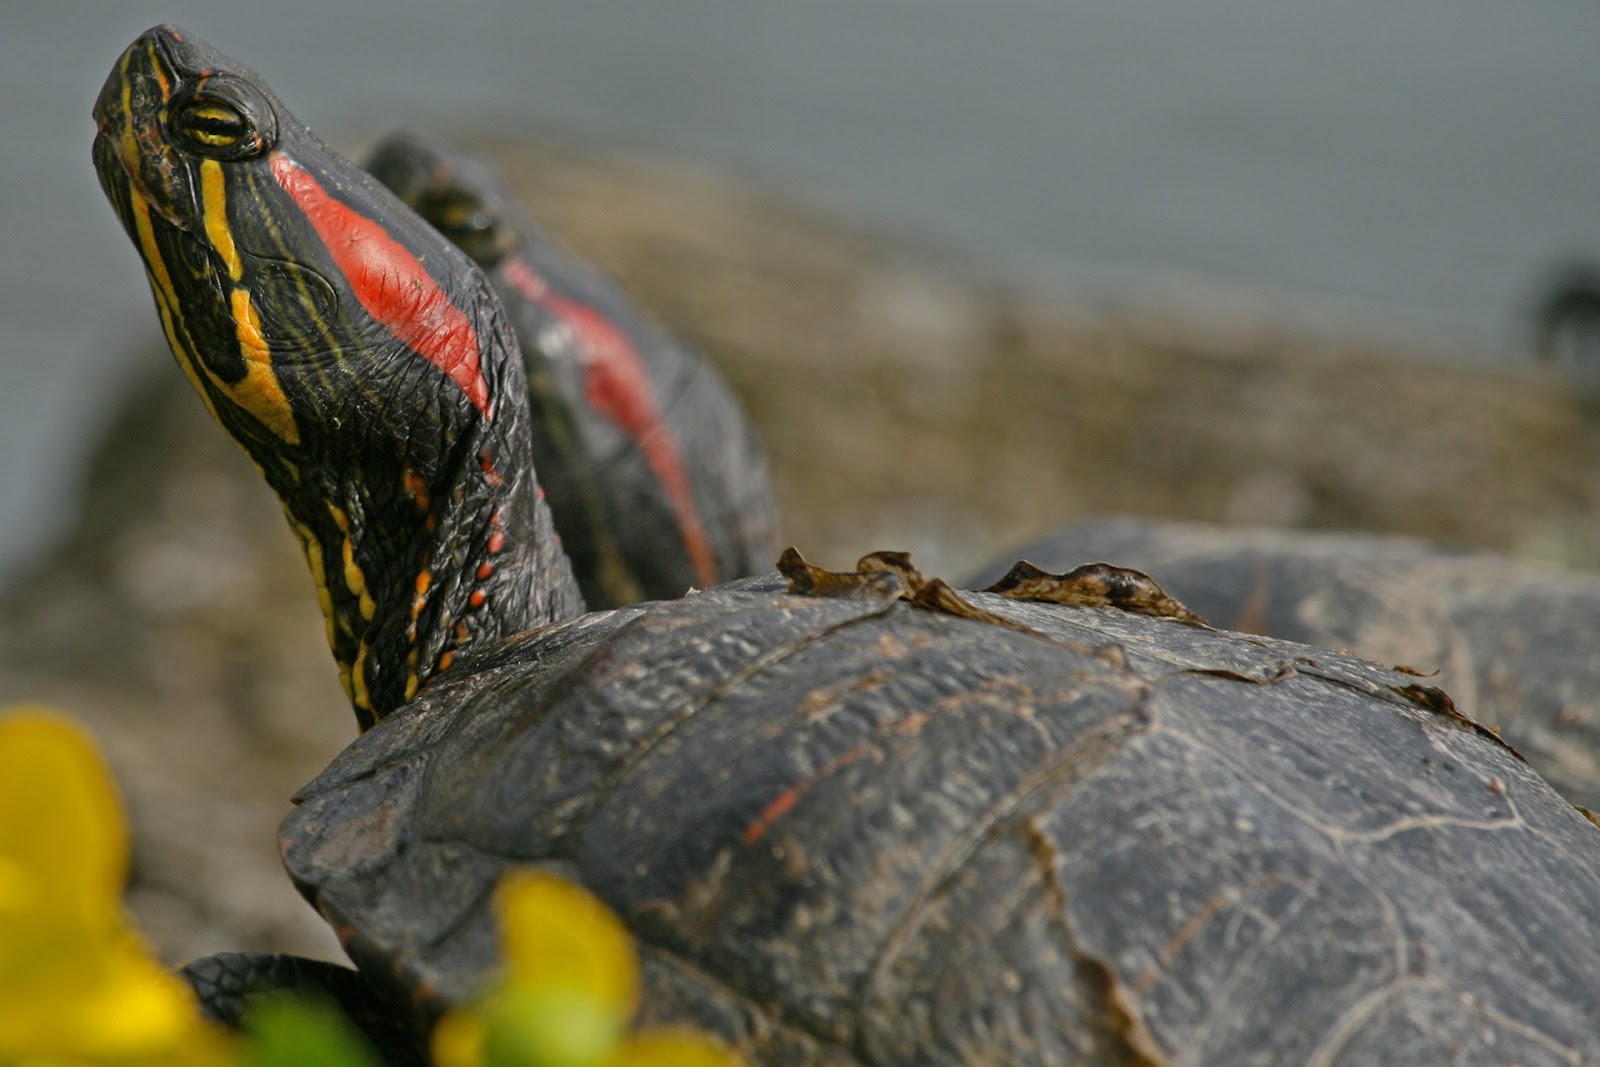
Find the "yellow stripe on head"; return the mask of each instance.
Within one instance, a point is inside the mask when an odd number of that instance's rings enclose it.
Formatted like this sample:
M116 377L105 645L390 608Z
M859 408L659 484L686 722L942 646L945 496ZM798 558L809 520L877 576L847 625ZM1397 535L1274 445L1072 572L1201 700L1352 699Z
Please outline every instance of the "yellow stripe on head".
M207 375L217 388L288 444L297 444L300 438L291 408L273 370L271 355L248 289L239 284L243 277L243 261L236 245L228 218L225 176L219 163L210 159L202 161L200 169L203 225L206 235L236 285L230 294L230 309L245 374L239 382L227 383L207 368Z
M163 330L177 362L214 419L220 418L208 391L202 386L201 369L194 355L176 329L175 314L177 299L170 275L154 235L148 202L129 183L127 190L136 233L156 302Z
M272 367L270 352L248 289L239 286L231 293L231 310L235 322L236 336L245 368L245 377L239 382L223 386L228 395L288 444L297 444L300 438L292 410Z
M119 67L121 94L121 104L123 113L122 132L122 156L124 160L138 159L140 154L133 118L132 83L129 73L133 50L130 48L123 56ZM150 45L146 47L153 53L154 46ZM158 69L160 64L151 64Z
M243 272L243 265L234 242L226 211L226 193L225 180L220 163L212 159L204 159L200 167L204 227L209 240L223 260L233 281L240 282Z
M159 287L159 293L169 305L176 305L177 297L167 266L155 237L150 218L150 208L148 202L130 182L127 189L138 239L147 270Z

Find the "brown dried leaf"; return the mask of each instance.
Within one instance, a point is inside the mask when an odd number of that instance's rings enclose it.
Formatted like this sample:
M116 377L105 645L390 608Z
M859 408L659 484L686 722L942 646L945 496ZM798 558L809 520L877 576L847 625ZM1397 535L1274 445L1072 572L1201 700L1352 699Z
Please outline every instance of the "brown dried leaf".
M1099 649L1055 638L1013 620L978 607L942 579L927 579L912 565L910 553L898 551L879 551L861 557L857 572L833 572L810 564L792 546L784 552L778 563L779 572L789 579L791 592L802 595L851 598L877 598L897 595L916 607L1003 627L1056 643L1086 654L1095 655L1111 666L1126 667L1126 657L1119 648Z
M889 570L866 572L833 572L809 563L794 547L788 547L777 562L777 570L789 580L791 593L824 597L877 599L897 592L902 597L906 596L906 584L897 572Z
M1271 685L1293 677L1301 672L1294 662L1283 662L1278 664L1272 674L1260 676L1246 674L1226 668L1190 668L1184 673L1263 685Z
M1166 593L1152 578L1140 571L1102 563L1086 564L1062 574L1051 574L1025 561L1019 561L998 581L988 588L988 592L1017 599L1042 601L1082 607L1112 607L1138 614L1175 619L1186 624L1207 629L1213 629L1203 618Z
M916 606L960 617L1001 626L1048 640L1047 636L1025 625L987 611L973 604L942 579L935 578L925 583L910 600Z
M857 565L857 571L863 573L873 573L884 572L898 575L903 586L911 597L915 597L928 582L912 562L911 554L903 551L884 550L871 553L860 558Z
M1424 670L1407 665L1399 664L1393 665L1391 669L1398 673L1409 675L1415 677L1437 677L1440 673L1440 669L1436 668L1432 670Z
M1413 684L1412 685L1392 687L1394 691L1413 703L1443 716L1459 725L1494 741L1525 764L1527 760L1512 746L1501 737L1498 729L1481 724L1457 709L1448 693L1438 687Z

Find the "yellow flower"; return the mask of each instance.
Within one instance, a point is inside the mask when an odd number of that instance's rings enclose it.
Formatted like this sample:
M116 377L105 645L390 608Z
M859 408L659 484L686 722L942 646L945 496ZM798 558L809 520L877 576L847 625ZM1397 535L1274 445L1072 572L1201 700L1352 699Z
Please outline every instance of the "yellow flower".
M152 958L124 917L120 896L128 865L128 840L117 798L107 769L87 736L69 721L39 708L13 708L0 715L0 1065L27 1067L156 1067L207 1067L231 1062L231 1044L200 1017L190 990Z
M502 939L504 978L476 1002L444 1016L436 1029L432 1046L436 1067L739 1067L742 1061L710 1036L687 1028L666 1028L629 1035L627 1029L639 1000L639 968L631 940L620 922L596 898L577 885L540 871L516 871L505 876L497 889L495 903Z

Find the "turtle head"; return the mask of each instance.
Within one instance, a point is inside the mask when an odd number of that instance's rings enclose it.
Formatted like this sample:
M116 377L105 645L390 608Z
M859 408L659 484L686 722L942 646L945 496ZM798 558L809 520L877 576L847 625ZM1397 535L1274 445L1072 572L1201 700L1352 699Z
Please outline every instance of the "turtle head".
M95 148L103 182L108 179L107 166L121 167L136 190L145 209L155 211L169 224L186 230L202 222L200 160L209 159L221 164L258 160L277 145L279 103L254 74L175 26L158 26L146 32L125 51L109 75L92 111L100 133Z
M403 131L382 139L368 159L365 169L485 269L491 269L520 247L531 224L523 218L514 196L496 167L475 155L417 131Z
M351 450L386 447L414 439L418 431L456 429L433 424L493 421L502 394L522 390L514 343L501 336L488 287L468 260L362 170L327 147L289 112L257 74L180 29L163 25L146 32L121 55L96 103L95 161L102 185L142 256L172 350L220 422L265 470ZM421 426L406 414L420 378L442 377ZM350 407L362 395L370 409L352 421Z
M522 359L491 287L476 265L366 173L328 148L287 110L259 76L184 31L165 25L142 34L119 58L95 104L95 162L102 186L141 256L172 353L219 423L249 455L278 494L307 554L348 691L364 724L399 704L460 648L570 612L578 602L533 480ZM515 567L511 545L533 554Z

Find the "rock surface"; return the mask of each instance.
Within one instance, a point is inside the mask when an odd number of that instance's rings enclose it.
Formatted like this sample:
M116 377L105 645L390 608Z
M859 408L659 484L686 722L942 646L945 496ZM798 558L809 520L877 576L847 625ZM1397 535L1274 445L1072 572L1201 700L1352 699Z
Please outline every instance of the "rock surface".
M573 247L615 272L665 323L705 349L747 399L776 465L786 538L823 564L843 566L870 548L911 548L927 572L960 575L1021 539L1074 519L1108 512L1399 532L1587 564L1600 563L1600 401L1545 368L1468 366L1385 345L1293 330L1271 314L1197 314L1156 306L1095 308L995 279L979 267L905 239L867 231L736 177L652 158L553 141L502 148L536 214ZM295 895L277 864L274 829L293 794L354 734L298 550L255 471L214 426L158 344L152 316L129 335L151 338L148 379L107 432L84 488L82 517L54 555L12 579L0 603L0 694L49 701L84 717L98 733L122 782L137 834L132 907L168 959L228 948L337 952L321 922Z

